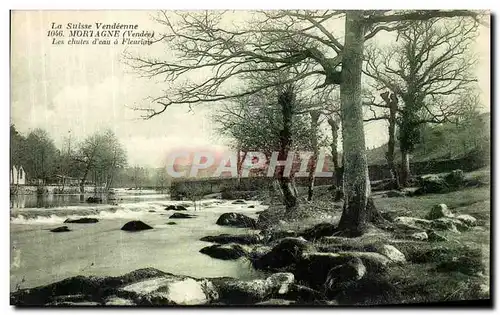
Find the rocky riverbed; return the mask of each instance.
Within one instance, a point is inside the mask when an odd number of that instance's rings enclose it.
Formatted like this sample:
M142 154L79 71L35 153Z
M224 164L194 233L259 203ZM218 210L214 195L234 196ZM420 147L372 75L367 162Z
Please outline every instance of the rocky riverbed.
M266 207L255 201L217 201L195 213L189 209L170 210L158 209L152 214L176 225L151 220L151 211L142 211L145 216L120 221L129 231L121 231L119 246L125 246L129 252L119 249L120 257L112 254L112 244L107 247L110 253L102 254L96 265L102 266L104 261L115 261L114 266L104 269L98 267L68 276L38 286L28 285L11 291L11 304L63 306L74 305L296 305L394 304L443 301L448 296L457 299L487 299L489 295L489 253L469 240L488 235L489 224L482 212L471 212L481 205L482 189L429 197L377 196L375 202L378 208L401 204L418 205L420 210L410 215L405 211L382 211L387 225L374 227L361 237L347 238L336 234L336 223L341 211L339 206L321 207L332 203L319 201L301 206L297 212L313 213L314 221L305 216L286 221L281 206ZM101 220L97 223L75 224L70 226L72 231L62 233L40 232L46 235L72 235L89 233L88 227L103 226L106 220ZM190 230L188 238L178 229L172 234L163 232L182 226ZM457 207L455 203L463 205L465 196L472 206L468 208ZM113 232L103 233L109 237L123 226L114 223ZM172 217L172 213L183 213L191 216Z

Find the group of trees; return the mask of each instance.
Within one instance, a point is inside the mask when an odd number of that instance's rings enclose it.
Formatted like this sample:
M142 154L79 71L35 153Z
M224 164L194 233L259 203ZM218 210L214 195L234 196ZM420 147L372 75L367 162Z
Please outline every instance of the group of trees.
M151 97L152 106L140 106L148 119L165 112L169 106L179 104L188 105L223 101L235 103L226 110L232 118L223 129L235 139L235 146L240 149L277 147L282 160L293 146L307 145L314 150L320 143L318 128L319 117L323 116L332 128L331 133L335 137L341 128L342 149L338 150L332 140L332 153L342 151L343 191L344 207L338 230L348 235L359 235L364 232L368 223L379 218L371 200L370 185L365 147L364 122L380 118L380 112L372 107L381 108L383 119L389 120L391 146L387 155L389 163L394 165L394 147L396 132L403 154L404 166L415 143L420 125L429 122L439 123L459 113L474 81L472 74L474 58L468 54L471 41L476 34L481 13L464 10L425 11L421 10L307 11L252 11L250 20L234 25L224 19L226 12L161 12L156 20L166 28L156 43L164 45L173 52L170 59L148 56L126 55L129 65L145 76L162 78L170 84L169 89L156 97ZM369 41L384 31L395 35L395 46L386 55ZM280 180L288 211L293 211L296 204L288 181ZM344 20L343 34L332 26L339 18ZM248 124L258 124L263 130L252 129L256 134L248 134ZM377 117L365 117L368 107ZM334 98L336 88L340 97Z
M70 135L61 148L57 148L47 132L41 129L35 129L24 136L17 131L14 125L10 125L10 132L11 141L10 150L10 165L22 165L30 182L39 184L62 183L63 189L67 178L78 178L80 189L83 193L85 183L90 182L108 189L112 186L119 171L125 167L127 162L126 152L113 132L109 130L92 134L81 142L72 144Z

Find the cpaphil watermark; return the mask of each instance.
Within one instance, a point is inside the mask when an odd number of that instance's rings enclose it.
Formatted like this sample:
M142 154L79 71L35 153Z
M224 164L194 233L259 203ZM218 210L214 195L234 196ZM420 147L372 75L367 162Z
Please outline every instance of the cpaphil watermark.
M333 177L333 172L324 170L328 168L326 163L327 159L327 155L325 151L319 151L316 156L313 152L293 151L289 151L285 159L279 159L280 153L276 152L265 153L256 151L240 152L229 152L219 153L206 150L200 151L181 150L172 152L168 155L166 167L167 173L172 177L177 178L216 177L249 177L253 175L272 177L278 176L285 177L309 177L313 171L315 177Z

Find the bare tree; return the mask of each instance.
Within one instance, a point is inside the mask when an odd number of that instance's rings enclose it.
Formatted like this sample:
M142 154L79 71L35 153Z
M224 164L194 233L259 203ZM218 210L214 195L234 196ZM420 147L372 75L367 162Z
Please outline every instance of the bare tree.
M381 94L384 103L378 105L373 101L369 105L389 108L389 117L385 116L389 121L389 153L388 158L389 166L394 169L393 163L394 145L393 141L396 112L398 113L399 140L402 158L401 184L406 186L410 174L409 155L413 150L419 138L419 129L422 124L446 122L463 112L462 99L465 93L470 93L475 79L472 73L476 60L470 53L470 47L477 36L478 22L460 17L452 19L436 19L401 23L401 29L397 32L398 39L394 46L386 50L378 49L369 49L365 72L376 81L375 88L380 89L389 89L390 93L388 92ZM398 98L402 100L398 105Z
M310 63L316 65L310 71L300 72L286 80L292 82L318 76L325 80L318 88L340 84L341 110L344 162L344 211L338 228L347 235L361 235L372 218L374 207L369 204L370 190L366 157L361 96L361 80L365 40L374 37L379 31L392 31L401 27L396 22L408 20L427 20L438 17L470 16L477 17L477 13L465 10L441 11L323 11L288 11L258 12L253 15L254 19L247 25L241 22L241 27L223 25L222 18L225 12L206 12L186 13L176 12L175 21L164 11L157 20L169 30L158 40L177 52L174 62L154 58L127 56L130 65L149 77L161 76L172 83L185 74L207 69L212 73L208 79L184 84L174 87L158 97L150 100L160 108L143 108L146 118L163 113L172 104L193 104L235 98L255 93L269 86L251 87L237 91L228 89L228 85L248 73L268 73ZM340 42L335 34L326 26L328 21L343 17L345 21L344 43Z

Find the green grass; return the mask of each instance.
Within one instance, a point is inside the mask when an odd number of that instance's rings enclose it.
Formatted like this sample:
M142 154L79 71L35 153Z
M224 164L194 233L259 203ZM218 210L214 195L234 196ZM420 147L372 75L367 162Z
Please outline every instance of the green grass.
M372 251L382 244L391 244L400 250L407 258L407 264L393 266L384 273L373 275L366 279L345 289L337 299L340 304L380 304L423 303L464 300L489 299L489 288L490 242L490 186L481 186L443 194L432 194L414 197L403 197L389 198L375 197L374 202L379 211L388 213L392 216L408 216L424 218L434 205L444 203L456 214L470 214L478 220L476 227L460 233L449 231L438 231L448 239L443 242L423 242L398 239L390 233L373 227L367 234L357 238L337 238L326 240L318 240L313 243L319 251L337 251L341 250ZM326 191L321 191L312 203L302 203L299 209L301 214L292 220L282 217L278 228L299 231L322 222L336 223L341 214L341 203L332 203ZM489 183L489 168L465 174L469 178L474 178Z

